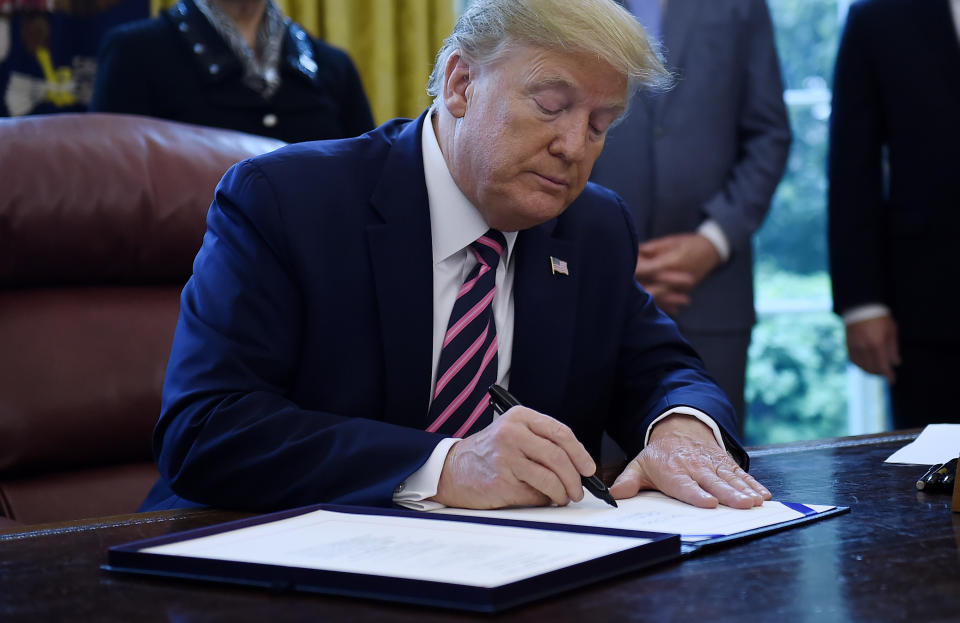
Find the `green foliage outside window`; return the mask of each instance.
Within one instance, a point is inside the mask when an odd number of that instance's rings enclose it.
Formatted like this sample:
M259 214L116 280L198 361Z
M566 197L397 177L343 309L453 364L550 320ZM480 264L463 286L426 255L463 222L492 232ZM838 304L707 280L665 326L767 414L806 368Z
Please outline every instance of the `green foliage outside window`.
M746 398L749 413L746 423L747 441L752 444L789 442L793 440L840 436L847 433L846 368L847 363L842 321L823 307L829 303L821 297L829 287L829 276L824 272L802 275L760 266L757 277L763 279L766 300L807 302L810 311L761 314L754 331L750 348Z
M747 405L746 436L750 445L847 435L847 361L842 322L830 310L830 290L826 244L826 171L829 88L846 1L839 0L769 0L784 77L793 139L786 173L777 191L768 218L755 239L757 306L760 313L750 346L746 394Z

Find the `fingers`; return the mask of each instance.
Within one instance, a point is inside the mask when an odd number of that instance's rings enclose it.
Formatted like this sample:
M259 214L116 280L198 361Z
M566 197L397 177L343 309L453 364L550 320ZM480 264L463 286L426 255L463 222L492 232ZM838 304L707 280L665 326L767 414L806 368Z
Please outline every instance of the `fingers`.
M547 503L552 503L561 506L568 504L571 500L578 501L583 497L583 489L578 475L571 476L568 470L561 470L561 475L545 466L536 459L519 462L512 472L517 480L528 485L531 489L547 498Z
M851 361L869 373L883 375L892 385L895 381L895 372L894 367L900 363L900 358L898 349L896 325L890 316L883 316L852 323L846 327L846 336L848 352Z
M645 288L654 298L656 305L667 314L672 316L676 316L682 308L688 306L690 302L690 297L685 294L656 284Z
M579 475L589 476L594 474L596 470L596 465L593 459L568 426L553 418L528 409L527 411L534 416L528 422L529 429L540 437L563 450L564 453Z
M689 476L679 475L676 478L666 481L662 490L667 495L697 507L706 508L715 508L721 503L723 503L723 499L710 493ZM724 496L725 499L730 496Z
M886 344L865 341L848 344L848 350L851 361L869 373L884 376L890 383L894 382L895 378L892 361L888 354L889 350Z
M758 481L754 477L734 463L734 472L738 478L739 478L749 486L753 492L757 493L764 501L772 499L772 495L770 491Z
M527 423L530 429L536 436L522 447L528 463L520 463L516 475L522 481L549 496L554 503L564 505L571 500L578 501L583 498L583 488L580 476L590 476L596 472L596 465L592 458L568 426L548 416L530 411L533 416ZM556 489L557 482L562 486L562 492Z
M669 251L673 247L662 239L655 239L639 245L635 273L636 278L641 282L655 280L658 274L669 266L670 258Z
M583 491L580 476L593 474L597 469L593 459L567 426L552 418L523 407L514 407L485 429L453 445L444 464L435 500L446 505L473 508L496 508L513 504L540 505L550 503L561 505L582 499Z
M635 278L646 286L655 283L676 290L690 293L698 281L689 269L680 265L667 256L646 257L640 254L635 267Z
M679 292L688 293L692 291L696 283L692 275L688 272L681 270L670 269L661 271L657 276L657 283L662 287Z
M664 253L674 248L675 244L671 236L664 236L666 237L657 238L645 241L638 246L638 255L645 257L654 257Z
M657 275L662 269L662 262L656 259L647 259L640 255L635 267L635 278L642 283L650 282L655 280Z
M658 307L671 316L676 316L682 309L690 304L690 295L697 282L694 276L688 271L675 267L669 255L653 255L652 251L645 252L645 248L666 246L662 240L642 245L635 271L635 276L647 292L653 296Z
M727 459L719 463L702 466L702 471L699 478L694 476L697 485L717 498L721 504L735 508L748 508L761 505L764 500L763 495L752 487L742 476L746 473L731 460Z
M713 243L703 235L692 233L683 233L666 236L639 245L636 272L638 279L662 279L664 274L670 271L684 275L690 283L685 287L690 290L721 263L721 257Z
M629 463L624 470L615 480L613 484L609 489L612 496L617 499L624 499L632 497L642 490L653 488L653 485L642 476L640 468L636 458Z
M624 499L635 496L639 491L656 489L669 496L699 507L712 508L718 506L718 498L712 495L699 486L689 475L681 472L667 473L660 473L653 477L647 477L645 466L649 455L645 455L642 451L625 469L617 478L610 488L610 493L617 499Z
M611 488L611 494L618 498L629 497L644 489L657 489L670 496L699 507L714 508L718 503L735 508L750 508L772 498L770 492L735 463L715 442L709 429L695 418L671 416L657 425L646 448L630 463Z

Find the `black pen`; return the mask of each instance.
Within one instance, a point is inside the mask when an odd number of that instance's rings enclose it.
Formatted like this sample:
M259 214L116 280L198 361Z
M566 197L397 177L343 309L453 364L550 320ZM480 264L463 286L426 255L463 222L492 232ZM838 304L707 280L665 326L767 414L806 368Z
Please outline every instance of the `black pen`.
M918 489L932 493L949 493L953 490L955 477L957 468L958 459L954 458L944 464L932 466L917 484ZM919 485L923 483L923 488Z
M933 474L943 466L942 464L933 464L916 482L916 487L918 490L922 490L928 485Z
M505 389L497 384L494 384L489 387L489 393L491 397L491 402L496 412L501 415L514 406L520 406L520 402L511 394ZM595 475L587 477L581 475L581 481L583 486L592 494L599 499L616 508L618 504L602 481Z

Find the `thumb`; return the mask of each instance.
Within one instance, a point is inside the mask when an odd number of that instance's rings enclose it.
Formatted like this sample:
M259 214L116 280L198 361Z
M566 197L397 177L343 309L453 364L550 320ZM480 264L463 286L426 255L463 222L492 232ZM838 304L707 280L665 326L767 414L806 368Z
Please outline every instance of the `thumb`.
M647 477L637 457L631 461L616 479L610 488L610 492L613 497L619 499L623 499L633 497L641 490L654 488L652 483Z

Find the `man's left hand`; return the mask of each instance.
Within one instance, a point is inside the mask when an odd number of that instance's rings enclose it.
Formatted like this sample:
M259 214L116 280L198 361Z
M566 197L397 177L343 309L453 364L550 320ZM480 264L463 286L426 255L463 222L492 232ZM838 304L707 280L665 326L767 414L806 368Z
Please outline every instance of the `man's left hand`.
M627 466L610 489L611 494L618 499L632 497L641 490L652 489L659 490L672 497L699 507L712 508L719 504L742 509L758 506L771 498L770 492L734 462L717 443L710 428L694 416L671 415L654 426L647 445Z

